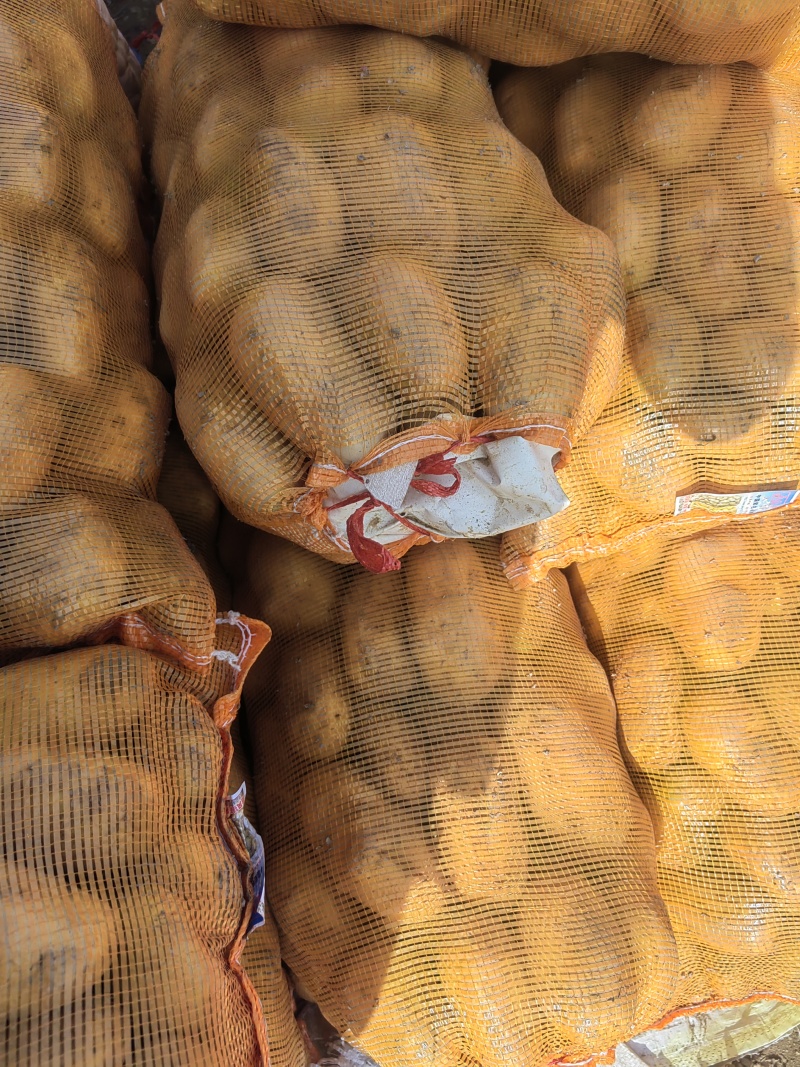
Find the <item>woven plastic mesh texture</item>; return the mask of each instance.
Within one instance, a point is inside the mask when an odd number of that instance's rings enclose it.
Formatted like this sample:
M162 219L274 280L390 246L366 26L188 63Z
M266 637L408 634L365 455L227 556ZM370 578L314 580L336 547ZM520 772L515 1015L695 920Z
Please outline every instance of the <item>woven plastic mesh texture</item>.
M800 998L800 752L797 747L798 685L800 670L800 515L791 509L683 538L644 536L629 551L572 568L576 600L594 648L609 666L618 709L620 745L636 785L652 816L656 830L660 891L667 907L682 959L675 1008L712 1000L741 1000L758 994Z
M554 201L539 165L499 122L483 68L458 48L368 29L285 32L209 23L187 6L171 5L162 39L148 66L142 109L155 179L165 201L154 261L161 294L160 329L177 370L176 407L187 440L228 508L239 518L298 540L346 562L353 558L332 536L323 500L329 489L346 481L349 468L364 476L440 454L453 444L517 433L560 450L565 463L572 443L591 425L616 381L622 342L622 294L616 257L606 237L569 217Z
M218 648L239 658L243 671L237 675L223 658L204 679L139 650L115 646L67 652L14 665L0 671L0 781L2 860L0 864L0 1059L7 1064L85 1067L92 1065L220 1065L266 1065L266 1045L258 1003L237 962L244 924L253 905L242 863L247 854L219 815L230 747L227 728L250 657L264 642L261 624L247 625L219 627Z
M229 582L218 557L216 545L222 510L220 502L201 467L186 444L179 427L173 426L168 437L157 492L157 500L170 513L187 545L202 567L213 588L218 611L225 611L233 607Z
M185 652L188 662L207 662L213 642L214 604L208 583L183 545L169 517L153 501L169 411L169 397L147 368L150 360L148 293L144 274L147 256L136 212L142 180L136 122L117 80L107 29L92 3L46 1L35 6L12 0L0 12L0 501L0 648L64 646L114 631L135 642Z
M796 134L800 84L744 64L713 67L669 67L632 56L609 56L550 72L512 73L497 97L511 127L539 146L556 195L579 216L611 234L620 254L629 302L625 358L617 392L574 453L561 481L573 504L558 516L508 535L509 568L529 569L534 578L548 567L617 548L640 529L714 520L693 510L673 518L677 498L700 492L724 493L796 488L800 479L800 387L797 253L800 198L800 142Z
M219 560L216 545L221 513L219 500L177 428L173 428L168 438L158 491L159 499L173 517L189 547L212 582L219 611L226 611L233 605L230 585ZM301 1036L294 1019L292 997L281 962L277 931L272 916L268 912L265 925L252 931L242 951L242 965L260 1000L268 1036L271 1067L305 1067L307 1059ZM254 787L240 723L241 714L230 726L232 749L227 791L233 795L243 783L246 788L244 815L258 829Z
M655 888L652 828L621 761L615 734L615 712L606 677L586 646L564 577L556 574L530 592L516 593L501 575L497 539L412 549L401 573L383 576L338 567L290 544L256 532L251 548L252 584L274 626L271 654L251 673L246 694L258 808L267 847L267 892L279 926L284 959L333 1025L380 1063L470 1067L544 1064L561 1055L578 1059L602 1051L658 1019L672 1000L676 974L675 946Z
M580 0L446 0L434 4L417 0L193 0L197 7L214 18L267 26L308 27L337 23L362 23L422 36L444 35L490 56L523 66L550 65L583 55L619 51L638 52L679 63L719 63L746 60L763 65L775 58L800 20L796 0Z

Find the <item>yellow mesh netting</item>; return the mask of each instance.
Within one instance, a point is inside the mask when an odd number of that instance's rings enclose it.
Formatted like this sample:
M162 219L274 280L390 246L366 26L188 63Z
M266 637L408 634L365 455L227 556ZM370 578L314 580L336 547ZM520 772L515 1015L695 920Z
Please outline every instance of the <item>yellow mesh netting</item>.
M498 90L498 102L512 129L540 148L556 195L573 212L612 235L619 252L629 300L625 357L617 391L577 449L560 479L572 505L555 517L507 536L506 552L510 573L537 576L550 567L619 548L640 529L706 525L763 502L698 498L697 493L720 495L796 489L800 478L798 439L800 400L800 333L796 263L800 194L800 140L795 136L800 88L794 79L756 70L746 64L712 67L671 67L632 56L608 56L548 72L513 72Z
M310 27L341 23L367 24L421 36L444 35L492 57L525 66L556 64L580 55L633 50L678 63L720 63L746 60L763 65L774 59L800 22L796 0L565 0L440 0L436 4L421 0L193 0L197 7L211 17L265 26Z
M358 503L374 504L392 534L371 549L385 570L408 546L437 528L415 508L440 506L453 489L453 463L441 459L451 446L464 456L513 438L547 450L543 478L568 459L570 447L588 429L613 388L622 347L622 297L616 258L606 237L572 219L555 203L537 161L501 126L482 66L456 47L368 29L280 32L208 22L185 5L170 5L162 40L148 66L142 109L155 179L165 201L154 262L161 295L160 329L177 371L176 406L187 441L228 508L239 518L305 544L341 561L352 561L351 514ZM394 497L392 477L405 478L406 496Z
M563 575L553 575L533 590L516 593L501 575L497 539L413 549L399 574L376 576L335 565L258 531L250 548L251 590L275 628L269 653L250 676L246 693L257 799L267 850L267 892L280 929L283 955L308 995L346 1037L383 1064L422 1063L444 1067L542 1065L561 1055L578 1060L605 1049L658 1019L672 1002L676 974L675 947L655 889L652 827L623 767L616 740L614 706L603 670L587 649Z
M681 957L681 979L675 995L675 1009L715 1000L739 1000L757 995L800 998L800 754L797 747L800 617L800 516L788 510L684 537L643 535L626 552L571 568L573 590L593 648L609 668L618 709L620 742L628 767L655 824L660 891L667 907Z
M209 585L182 543L169 517L153 502L169 412L169 397L151 374L146 249L136 213L142 182L136 121L117 80L107 29L92 3L44 1L35 6L12 0L0 11L0 466L0 648L62 646L115 632L140 645L172 651L199 665L208 662L213 640L214 605Z
M68 652L11 666L0 671L0 798L3 859L0 865L0 1059L7 1064L83 1067L128 1063L165 1067L177 1065L266 1066L266 1042L257 999L238 962L244 930L253 907L246 851L220 809L231 745L227 731L249 663L266 640L267 628L240 618L235 626L219 626L216 643L222 655L204 679L140 650L114 646Z

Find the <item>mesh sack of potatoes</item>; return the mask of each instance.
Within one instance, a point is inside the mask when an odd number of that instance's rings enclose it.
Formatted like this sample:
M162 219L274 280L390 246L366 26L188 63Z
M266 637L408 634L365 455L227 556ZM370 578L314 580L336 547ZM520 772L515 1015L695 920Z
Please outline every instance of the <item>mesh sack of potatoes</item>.
M2 808L0 883L0 1059L7 1064L85 1067L116 1065L254 1067L267 1064L266 1038L257 999L238 959L255 904L248 853L221 805L230 747L228 729L248 667L266 640L267 628L240 618L217 626L214 668L204 678L141 650L111 645L31 659L0 670L0 801Z
M148 369L151 356L145 246L136 211L142 183L136 121L117 80L106 24L90 2L42 0L33 18L28 2L9 0L0 13L0 556L0 649L63 646L115 632L143 646L183 652L189 662L207 665L213 643L214 603L207 581L182 543L172 521L153 501L169 413L169 397Z
M626 552L571 567L573 590L594 651L607 662L617 704L620 745L631 775L653 819L656 833L659 887L677 940L681 963L675 1009L711 1001L738 1001L754 996L800 998L800 750L797 746L800 666L800 512L791 509L687 536L643 536Z
M656 890L652 826L624 768L616 741L614 704L601 665L589 654L563 575L550 576L533 591L515 592L501 573L497 539L414 548L400 573L379 576L337 566L288 542L257 531L248 552L252 575L245 590L273 622L272 653L251 672L245 691L258 807L267 855L267 894L279 927L282 951L302 997L314 1001L342 1035L381 1064L449 1067L540 1066L562 1055L568 1062L601 1052L660 1018L671 1002L676 978L676 948Z
M497 100L510 127L540 150L555 193L570 211L611 235L619 252L628 299L626 349L617 391L575 451L561 481L572 505L558 516L509 534L505 548L510 573L538 577L548 568L618 548L642 529L703 526L791 502L800 480L800 331L797 257L800 202L800 139L795 131L800 82L742 65L670 67L635 56L610 56L548 71L512 71L497 89Z
M686 63L720 63L747 60L764 66L780 54L800 22L797 0L573 0L446 0L432 4L409 0L193 0L197 7L212 17L233 22L300 28L343 23L367 24L420 36L443 35L495 58L523 66L550 65L584 55L620 51L641 52L668 61Z
M151 149L152 170L165 202L154 258L161 297L160 329L176 370L176 408L187 441L230 511L249 524L284 535L343 563L357 559L374 570L396 569L398 557L418 540L487 536L554 513L566 503L555 474L612 392L621 358L624 311L617 258L607 237L571 218L554 200L537 160L501 125L482 66L457 47L370 29L275 31L209 22L186 5L172 6L147 78L142 108Z

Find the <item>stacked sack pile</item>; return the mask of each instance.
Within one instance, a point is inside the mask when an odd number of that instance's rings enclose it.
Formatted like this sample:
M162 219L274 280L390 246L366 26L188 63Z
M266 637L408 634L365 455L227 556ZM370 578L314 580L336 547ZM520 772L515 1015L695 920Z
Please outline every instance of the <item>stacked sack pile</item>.
M0 379L0 799L4 812L0 874L0 1060L27 1065L302 1067L321 1060L386 1067L539 1067L607 1062L609 1049L680 1014L767 998L800 1003L800 748L796 743L800 574L796 249L800 170L797 0L538 0L499 6L476 0L415 4L402 0L166 0L158 10L165 32L147 67L140 117L162 215L152 258L160 331L172 365L179 428L167 439L171 397L152 373L149 258L139 219L147 200L136 123L116 76L113 37L94 0L8 2L0 15ZM233 722L244 690L247 719Z
M187 441L231 513L265 533L234 528L235 605L269 622L277 635L247 684L253 777L267 850L267 888L297 1000L315 1000L341 1034L382 1063L480 1065L594 1060L615 1044L680 1012L762 996L796 998L793 821L798 814L786 681L795 608L791 569L770 559L769 542L793 527L792 511L759 518L759 512L791 503L797 488L794 253L796 3L536 2L497 12L474 0L431 6L221 0L170 0L144 92L143 122L163 211L155 257L160 329L175 368L177 409ZM487 58L521 65L496 71L495 98L510 140L488 98ZM568 580L550 570L578 561Z

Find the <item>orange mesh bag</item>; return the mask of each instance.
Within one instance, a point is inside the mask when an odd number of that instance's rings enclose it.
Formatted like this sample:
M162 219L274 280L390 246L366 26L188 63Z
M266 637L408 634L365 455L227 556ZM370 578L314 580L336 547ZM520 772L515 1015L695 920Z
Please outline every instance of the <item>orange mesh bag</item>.
M800 318L796 263L800 201L800 139L795 135L800 82L744 65L668 67L631 55L588 60L579 71L557 68L543 86L543 72L513 72L497 93L510 125L533 142L547 144L543 157L556 194L569 210L611 235L619 252L628 296L626 349L617 392L579 445L560 479L572 505L559 515L507 535L505 550L510 575L538 577L549 568L621 548L645 529L692 530L792 502L800 480ZM551 129L543 119L543 103L554 93Z
M267 640L268 629L237 616L217 627L214 667L204 678L143 651L110 645L31 660L0 670L0 790L3 860L0 866L0 1059L7 1064L87 1067L115 1064L267 1067L267 1043L257 998L239 963L242 944L258 903L248 852L226 812L224 795L230 754L229 726L249 664Z
M299 28L344 23L368 24L421 36L444 35L495 58L525 66L550 65L583 55L619 51L643 52L661 59L684 63L718 63L745 60L764 65L774 58L800 21L797 0L574 0L449 0L433 3L403 0L193 0L197 7L212 17L234 22Z
M275 609L274 652L250 677L246 694L257 799L267 854L267 894L279 926L282 951L304 997L314 1000L342 1035L381 1064L447 1067L538 1067L560 1056L585 1062L660 1017L672 1000L676 973L675 946L655 887L652 827L623 767L616 740L614 707L605 674L587 649L563 575L553 575L532 591L515 592L502 576L496 539L414 549L400 573L382 576L339 567L259 532L264 611ZM288 625L279 621L288 586L296 608ZM309 560L322 577L310 579Z
M24 0L9 0L0 13L0 515L0 649L64 646L117 634L139 645L173 652L196 666L207 666L213 645L214 603L208 583L182 544L172 521L153 501L169 413L169 397L148 370L151 356L145 246L136 212L142 181L135 119L117 80L107 28L91 2L43 0L34 13Z
M593 648L607 661L617 704L620 742L628 767L655 824L660 892L666 904L680 953L681 977L672 1007L693 1010L700 1004L776 997L800 1000L800 752L797 747L798 691L800 668L800 515L791 509L687 536L641 537L627 552L574 567L573 590Z
M608 238L569 217L554 201L538 163L501 125L482 66L454 47L364 28L286 33L208 22L186 5L171 7L147 80L143 105L153 172L165 202L155 253L161 296L160 328L176 370L176 407L187 440L230 512L250 524L281 534L342 563L357 559L374 571L396 569L398 558L417 540L485 536L555 512L566 503L552 468L565 465L572 445L589 427L614 387L622 345L622 295L616 258Z

